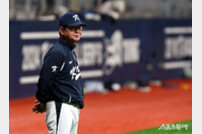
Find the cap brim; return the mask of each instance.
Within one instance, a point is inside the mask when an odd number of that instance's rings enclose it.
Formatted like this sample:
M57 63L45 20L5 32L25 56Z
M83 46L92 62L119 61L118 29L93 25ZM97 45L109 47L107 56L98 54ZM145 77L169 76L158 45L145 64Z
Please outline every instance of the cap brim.
M73 24L72 24L67 25L71 27L80 26L85 26L83 27L88 26L84 23L75 23Z

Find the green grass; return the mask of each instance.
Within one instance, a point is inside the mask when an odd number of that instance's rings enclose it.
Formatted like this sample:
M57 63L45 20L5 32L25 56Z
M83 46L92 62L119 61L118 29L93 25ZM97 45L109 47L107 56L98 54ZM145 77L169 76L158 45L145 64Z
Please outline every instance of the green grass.
M162 124L161 126L149 129L142 130L133 132L125 133L123 134L192 134L192 120L188 120L190 121L176 122L178 123Z

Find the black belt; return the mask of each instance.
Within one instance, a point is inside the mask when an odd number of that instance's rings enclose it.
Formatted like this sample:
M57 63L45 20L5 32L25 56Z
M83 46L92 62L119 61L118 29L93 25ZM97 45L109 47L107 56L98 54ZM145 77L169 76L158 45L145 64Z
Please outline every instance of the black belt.
M80 109L80 106L77 104L70 103L70 102L66 100L62 100L62 102L73 106L79 109Z

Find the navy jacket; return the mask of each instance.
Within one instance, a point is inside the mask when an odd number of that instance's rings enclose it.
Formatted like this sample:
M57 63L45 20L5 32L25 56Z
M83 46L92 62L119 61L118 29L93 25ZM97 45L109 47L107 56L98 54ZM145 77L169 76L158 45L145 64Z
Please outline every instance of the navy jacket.
M83 82L81 78L80 70L78 65L76 56L74 51L75 45L72 45L68 43L64 40L63 39L59 39L59 41L52 46L44 58L43 65L40 74L37 86L38 86L37 92L36 93L36 97L40 102L45 103L51 100L59 101L63 101L64 100L70 103L74 104L79 105L80 109L84 107L83 100L84 102Z

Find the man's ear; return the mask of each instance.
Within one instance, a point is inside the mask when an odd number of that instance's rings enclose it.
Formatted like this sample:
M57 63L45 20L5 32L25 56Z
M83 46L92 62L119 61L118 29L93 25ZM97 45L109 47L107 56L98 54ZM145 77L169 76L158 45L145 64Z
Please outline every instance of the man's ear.
M64 33L64 28L61 26L60 25L59 30L60 34L63 35Z

